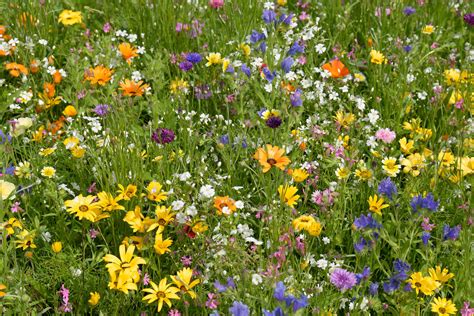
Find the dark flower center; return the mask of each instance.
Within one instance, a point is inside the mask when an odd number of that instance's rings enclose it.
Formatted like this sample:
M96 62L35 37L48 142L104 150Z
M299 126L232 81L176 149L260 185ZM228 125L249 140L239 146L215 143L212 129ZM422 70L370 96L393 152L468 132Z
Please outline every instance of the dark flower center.
M85 205L81 205L79 208L79 209L81 212L85 212L88 211L89 208L87 208L89 207Z
M276 160L272 158L268 158L270 159L267 159L267 163L269 163L271 165L275 165L276 164Z

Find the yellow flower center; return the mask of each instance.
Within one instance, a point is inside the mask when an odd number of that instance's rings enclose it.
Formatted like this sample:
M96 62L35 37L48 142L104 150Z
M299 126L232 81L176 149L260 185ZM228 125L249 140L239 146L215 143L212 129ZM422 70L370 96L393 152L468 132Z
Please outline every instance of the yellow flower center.
M81 205L79 208L80 211L83 212L87 212L89 208L89 207L85 205Z

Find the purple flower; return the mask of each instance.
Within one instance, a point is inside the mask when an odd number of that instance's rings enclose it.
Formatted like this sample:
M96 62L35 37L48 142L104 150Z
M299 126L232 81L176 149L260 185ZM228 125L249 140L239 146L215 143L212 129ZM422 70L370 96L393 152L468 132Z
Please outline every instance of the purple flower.
M410 6L408 6L403 9L403 13L407 16L409 16L415 13L416 13L416 9Z
M297 107L301 106L303 102L301 98L302 91L299 89L297 89L294 93L290 95L290 98L291 104L293 107Z
M422 223L421 222L421 227L422 227L424 231L428 231L428 232L432 230L436 225L430 223L430 219L428 217L424 217Z
M459 225L455 226L451 228L448 224L445 224L443 228L443 240L456 240L459 236L461 230L461 226Z
M180 314L179 310L175 309L171 310L168 311L168 316L181 316L181 312Z
M248 316L250 315L250 311L247 305L243 304L242 302L234 301L233 305L229 308L229 312L230 312L232 316Z
M470 303L465 301L464 303L464 307L460 310L461 316L470 316L474 315L474 308L470 308Z
M265 41L264 40L261 44L260 42L259 49L264 53L265 53L267 48L267 45Z
M60 296L61 294L62 303L60 307L58 308L63 312L72 312L72 306L70 302L69 304L69 289L64 287L64 285L63 283L59 291Z
M272 116L268 118L265 123L266 123L267 126L271 128L276 128L280 126L282 122L282 119L280 117L276 116Z
M309 305L308 301L308 297L305 295L300 295L302 296L298 299L294 299L293 304L293 312L295 312L299 310L300 309L304 308Z
M362 272L355 275L356 276L357 284L359 284L363 281L368 279L370 275L370 267L364 267L363 271Z
M294 63L294 59L292 57L288 57L284 59L281 64L281 67L285 73L288 73L291 69L291 67Z
M293 13L288 14L290 15L283 14L280 16L279 21L280 22L285 23L283 24L290 25L291 23L291 21L294 15Z
M285 316L285 315L281 307L280 307L275 308L272 312L265 310L263 310L264 316Z
M181 261L184 266L189 267L192 263L192 257L190 256L183 256L182 258L181 256Z
M366 215L362 214L361 215L360 217L355 219L354 222L354 226L358 229L370 228L373 229L378 229L382 227L383 226L379 223L373 218L371 213L370 213Z
M434 212L436 211L439 205L439 201L435 201L433 196L432 193L428 193L426 197L423 197L421 194L414 197L413 197L411 203L410 201L410 205L412 208L413 212L417 212L420 209L426 209L430 210Z
M179 64L179 67L181 70L186 72L192 69L193 67L193 63L192 63L188 61L184 61Z
M350 289L355 286L357 281L354 273L348 271L344 269L338 268L336 268L331 274L330 278L330 282L335 286L342 292L343 292Z
M431 236L432 235L428 232L427 231L423 232L421 237L422 241L425 246L428 245L428 242Z
M403 47L404 51L408 53L409 52L412 50L412 46L408 45L407 45Z
M227 143L228 145L230 141L229 139L229 135L226 134L226 135L221 136L220 139L220 143L226 145Z
M369 287L369 291L370 295L375 296L378 294L378 290L379 284L375 282L374 283L370 283Z
M293 43L293 44L290 48L288 52L288 55L292 56L296 54L297 53L304 53L304 46L300 45L297 40L296 42Z
M210 89L209 85L205 84L201 85L199 85L194 88L194 91L196 99L202 100L203 99L208 99L212 96L212 92Z
M386 293L390 293L395 291L400 287L401 281L394 277L391 277L387 283L386 281L383 285L383 288Z
M105 33L109 33L112 27L110 23L108 22L104 24L103 27L103 32Z
M267 68L269 67L264 67L263 69L263 73L265 77L265 78L268 82L272 82L276 74L275 70L273 73Z
M468 13L464 15L464 18L463 16L465 22L471 26L474 26L474 13Z
M397 193L397 189L395 185L388 176L387 178L381 181L378 187L378 192L379 194L383 194L389 198L391 201L394 194L395 196Z
M192 63L194 64L198 63L202 61L202 56L198 53L189 53L188 55L187 53L186 59L187 61Z
M1 129L0 131L0 144L4 144L6 142L10 143L12 138L11 135L7 134L5 134Z
M108 114L110 110L110 106L106 104L98 104L92 111L95 113L99 116L103 117L107 115Z
M411 265L408 263L400 259L396 259L393 263L394 270L399 273L405 273L411 270Z
M216 289L218 293L225 292L227 290L227 286L223 284L218 281L215 281L214 284L213 284Z
M241 71L249 77L251 76L251 71L249 67L244 63L241 66Z
M268 24L276 20L276 13L274 11L270 10L264 10L262 16L263 21L267 24Z
M354 244L354 250L358 253L359 253L364 250L364 249L367 245L367 241L362 237L360 237L358 242Z
M173 142L175 138L175 134L172 130L164 128L157 128L152 134L152 140L156 143L161 144L165 144Z
M260 33L253 29L249 39L252 44L254 44L260 41L265 39L265 37L264 33Z
M284 299L284 295L286 288L283 282L279 281L276 285L273 297L279 301L283 301Z

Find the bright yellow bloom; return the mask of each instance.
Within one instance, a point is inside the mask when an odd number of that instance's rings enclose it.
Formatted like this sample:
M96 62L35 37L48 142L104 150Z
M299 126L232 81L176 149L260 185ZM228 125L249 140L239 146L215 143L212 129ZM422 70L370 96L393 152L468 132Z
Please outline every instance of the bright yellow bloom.
M189 268L183 268L182 270L178 272L176 276L171 276L171 278L174 284L179 288L182 293L189 294L194 300L196 297L196 293L192 290L191 289L201 282L199 281L201 280L197 279L191 281L193 274L193 270Z
M414 146L414 142L413 140L407 141L406 137L403 137L403 138L399 140L399 142L401 150L404 154L408 154L412 151Z
M82 23L82 14L80 11L64 10L60 13L59 17L58 22L63 24L64 25L73 25L78 23Z
M116 198L119 198L127 201L136 196L137 189L138 188L134 185L129 184L125 189L123 185L120 184L118 185L120 190L116 192L120 193L120 195Z
M370 58L371 63L378 64L386 63L387 61L384 55L380 52L376 50L371 50L370 55L371 60Z
M101 297L99 293L97 292L90 292L90 297L88 301L88 303L92 306L96 306L98 304Z
M170 307L172 306L171 299L179 300L179 296L175 294L181 290L167 283L167 279L163 278L157 286L153 281L149 281L152 288L148 288L141 291L151 294L146 295L142 300L147 301L148 305L158 300L158 312L160 312L163 306L163 303L166 303Z
M222 61L221 54L219 53L211 53L205 58L209 61L206 63L206 67L208 67L215 64L219 64L223 62Z
M97 212L100 212L100 207L97 203L93 203L93 200L97 197L89 195L85 198L82 194L72 199L74 200L69 200L65 201L65 205L67 208L67 212L75 215L81 220L84 218L92 222L95 222L97 216Z
M156 202L160 202L166 200L167 200L168 196L167 197L168 193L163 191L162 190L162 186L159 182L153 181L152 180L147 187L148 194L147 197L149 199Z
M2 283L0 283L0 298L5 296L7 294L3 291L5 291L7 287Z
M434 298L434 301L430 303L432 307L431 311L435 313L438 313L438 316L448 316L452 314L456 314L457 310L456 306L455 306L451 300L447 300L446 298L440 298L442 297L438 298Z
M436 28L432 25L427 25L423 27L422 32L423 34L427 34L428 35L433 33L435 29Z
M382 163L383 164L382 168L387 175L391 177L396 177L399 172L400 172L400 167L402 167L398 164L395 163L397 162L396 158L393 157L383 158Z
M303 181L307 179L309 176L309 175L306 170L299 168L297 169L295 169L290 173L294 181L298 183Z
M0 181L0 199L2 200L6 200L15 189L15 185L14 184L7 181L1 180Z
M455 159L454 155L449 151L443 150L439 152L438 156L438 160L444 168L445 167L449 167L454 164L455 160Z
M430 277L424 277L421 272L416 272L412 274L411 273L409 281L407 282L410 282L412 288L415 289L417 294L421 291L423 294L428 295L432 295L434 294L434 290L436 290L440 284Z
M354 114L350 113L346 113L341 110L340 110L336 112L336 114L335 118L337 123L341 126L345 128L347 128L355 121L356 117Z
M245 57L246 57L250 56L251 50L250 46L247 44L243 43L239 45L239 48L242 52Z
M124 221L128 223L133 230L134 232L138 232L142 233L146 232L149 227L153 224L154 220L153 220L148 217L144 217L144 216L141 212L141 207L137 205L134 210L135 211L131 211L127 212L123 220Z
M75 116L78 113L76 109L73 105L68 105L63 111L62 113L66 116L71 117Z
M422 168L424 168L424 157L418 153L416 153L408 156L408 157L401 160L401 164L404 166L403 171L405 173L410 173L412 176L417 177L420 173Z
M462 171L462 175L465 176L469 175L474 173L474 157L461 157L459 160L458 164L458 168Z
M117 203L121 200L120 196L118 196L114 198L110 193L104 191L99 193L98 192L97 197L100 199L97 203L101 208L104 211L108 211L110 212L116 210L123 210L126 208L125 207Z
M368 201L369 205L369 210L381 216L382 216L382 214L381 210L388 207L390 206L387 204L383 204L384 202L384 198L381 197L380 200L377 195L372 195L374 196L370 196Z
M368 181L372 178L373 174L372 171L364 166L361 167L357 169L356 168L355 174L359 180L364 181Z
M172 251L168 248L172 245L173 241L169 238L168 238L165 240L163 240L163 238L162 234L157 232L155 236L154 248L157 254L163 255L164 254L167 252L171 252Z
M171 207L166 208L165 206L157 206L155 210L156 218L154 219L154 223L149 227L147 231L151 231L157 227L158 227L158 232L162 232L166 226L174 220L174 215L177 214L171 211Z
M227 70L230 64L231 63L229 59L223 59L222 64L222 71L224 74Z
M82 158L84 155L86 151L83 147L79 146L75 146L71 149L71 153L73 157L78 158Z
M17 228L22 229L23 227L20 221L17 219L13 217L9 219L8 222L2 223L2 225L3 229L7 231L7 236L12 235L15 233L15 228Z
M55 147L52 147L48 148L44 148L40 150L39 155L45 157L51 155L56 149Z
M321 232L321 224L317 221L311 216L307 215L303 215L293 220L292 223L293 226L296 231L304 230L308 231L309 234L313 236L319 236Z
M18 240L15 240L16 245L17 244L16 248L22 248L22 250L27 250L25 249L31 248L33 249L37 247L34 243L35 234L34 232L30 232L26 230L22 230L17 236Z
M48 178L51 178L55 176L56 172L55 168L47 166L48 167L43 167L41 171L41 175Z
M298 190L295 186L290 186L286 184L284 185L286 186L280 185L278 188L278 192L280 196L281 201L288 205L288 206L293 207L297 202L300 197L300 196L296 194Z
M437 264L436 269L431 268L429 269L429 273L432 279L441 283L442 284L443 284L449 281L449 279L453 278L454 276L454 274L453 273L449 273L449 271L447 268L443 268L441 271L441 267L438 265Z
M258 148L256 152L253 157L253 158L258 160L263 169L262 171L265 173L269 171L273 165L281 170L284 170L285 168L291 161L288 157L283 154L285 154L285 150L277 146L273 146L267 143L266 149L262 148Z
M57 241L53 243L51 247L53 252L56 253L57 253L61 252L62 248L62 243L59 241Z

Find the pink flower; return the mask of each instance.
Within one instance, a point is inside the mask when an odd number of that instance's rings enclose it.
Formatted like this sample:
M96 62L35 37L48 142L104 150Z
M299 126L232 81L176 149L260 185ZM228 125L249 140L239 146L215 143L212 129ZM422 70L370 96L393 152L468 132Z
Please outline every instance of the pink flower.
M15 202L11 207L11 211L14 213L15 213L19 212L23 210L20 206L20 203L19 202Z
M210 0L209 3L210 6L215 9L218 9L224 6L224 0Z
M110 23L108 22L104 24L103 28L103 32L105 33L109 33L111 29L112 28Z
M382 140L385 143L390 143L394 140L396 136L395 132L391 131L391 130L387 128L385 129L381 129L377 131L375 135L378 140Z
M216 309L218 306L218 301L216 299L216 294L214 293L207 293L208 299L205 304L207 308L212 309Z

